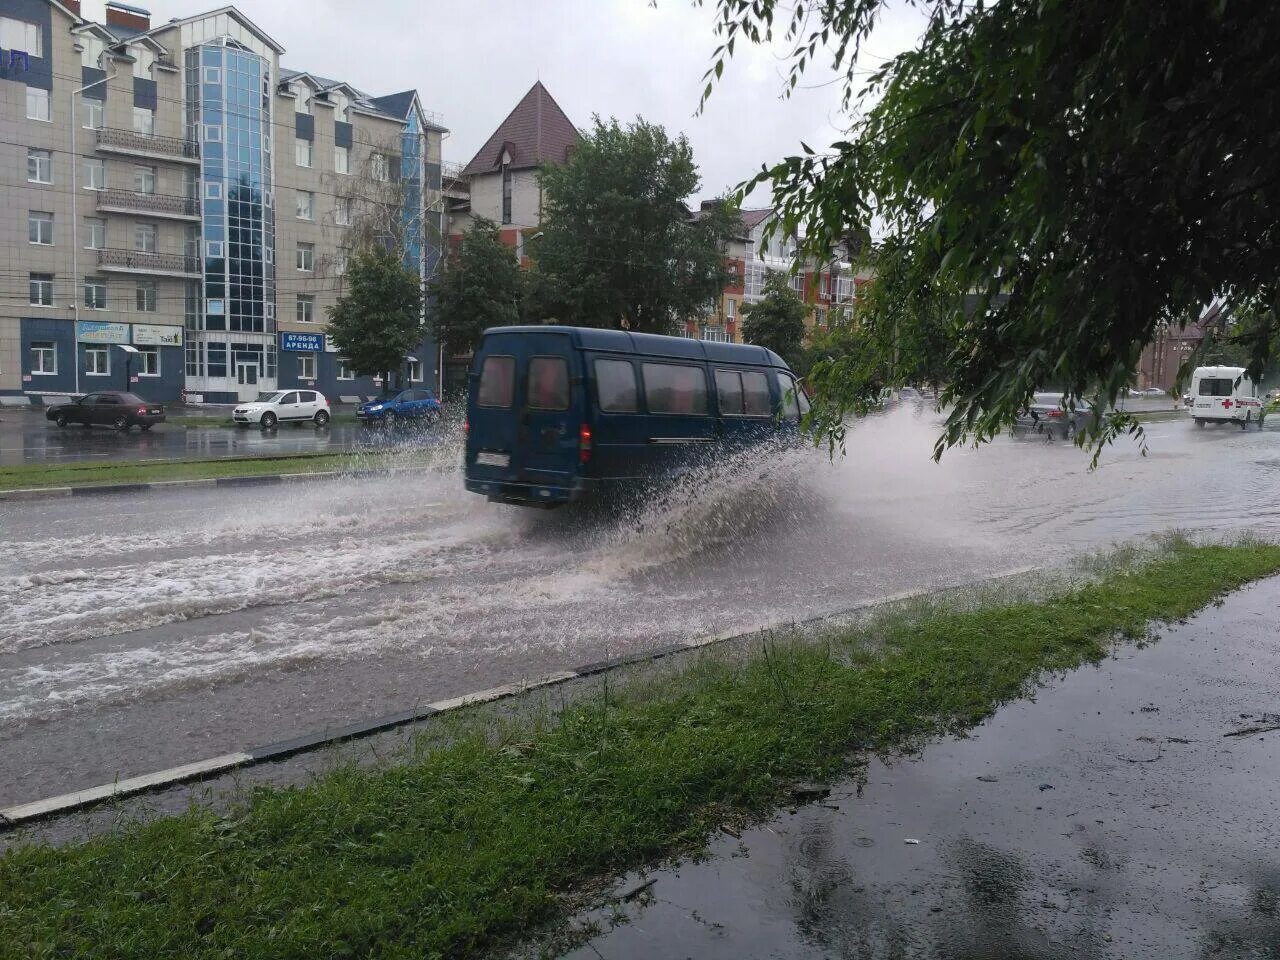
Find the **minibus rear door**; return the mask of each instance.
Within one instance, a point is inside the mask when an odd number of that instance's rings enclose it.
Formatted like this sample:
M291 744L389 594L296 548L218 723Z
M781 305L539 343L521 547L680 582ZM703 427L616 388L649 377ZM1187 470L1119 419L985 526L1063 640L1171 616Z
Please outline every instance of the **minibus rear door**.
M518 381L523 387L517 401L520 409L513 467L518 468L522 482L560 486L572 486L579 471L584 444L590 441L580 433L584 422L583 383L576 356L568 334L539 334L522 338L521 376Z

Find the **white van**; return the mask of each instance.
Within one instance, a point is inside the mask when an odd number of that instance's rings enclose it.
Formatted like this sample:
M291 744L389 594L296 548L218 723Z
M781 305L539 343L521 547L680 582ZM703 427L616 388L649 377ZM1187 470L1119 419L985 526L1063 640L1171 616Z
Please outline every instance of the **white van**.
M1198 427L1203 427L1208 422L1235 421L1243 430L1252 422L1262 424L1263 402L1257 395L1257 385L1245 375L1245 367L1216 367L1198 367L1193 374L1190 391L1192 403L1189 412Z

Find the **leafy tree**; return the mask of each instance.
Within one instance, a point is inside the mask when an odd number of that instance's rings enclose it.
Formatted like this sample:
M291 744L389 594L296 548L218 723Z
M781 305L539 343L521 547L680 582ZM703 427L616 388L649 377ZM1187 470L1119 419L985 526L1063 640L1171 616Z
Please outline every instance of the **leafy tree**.
M1272 351L1280 287L1280 99L1272 95L1280 78L1280 6L1255 0L1154 4L1141 0L917 0L930 15L919 45L879 66L860 95L855 62L886 0L698 0L715 6L720 44L707 75L706 100L736 44L784 41L791 51L787 87L794 87L814 59L830 59L843 77L845 106L859 106L847 136L820 154L808 147L765 170L751 184L769 184L781 213L779 228L805 236L807 251L821 256L841 236L876 219L893 243L878 256L881 317L896 309L899 333L930 321L924 313L894 307L915 295L943 317L949 334L943 402L953 404L936 452L967 439L988 439L1009 422L1042 382L1064 383L1072 395L1116 399L1161 323L1184 326L1217 297L1233 303L1256 298L1270 308L1248 342L1255 374ZM850 369L834 406L868 395L873 384L855 382ZM888 367L902 380L906 367Z
M523 291L522 272L510 247L502 243L498 228L492 221L478 217L463 236L457 252L447 260L444 270L427 285L434 302L429 321L436 339L449 353L458 354L473 351L485 329L518 322Z
M542 170L544 197L543 233L534 250L536 276L530 308L538 316L586 326L623 327L636 331L671 333L680 319L701 314L729 281L724 252L736 226L734 213L727 204L717 204L692 217L685 203L701 184L691 149L684 136L671 140L661 126L639 119L623 128L616 119L605 123L595 116L593 129L579 141L567 163Z
M742 333L745 342L770 348L794 368L800 361L803 354L806 307L799 295L791 288L788 276L780 271L769 271L765 276L762 299L745 307Z
M420 346L424 332L420 316L421 295L418 275L405 268L399 252L382 246L374 245L357 250L349 263L346 275L346 292L329 310L327 333L358 375L382 376L389 386L393 372L398 376L406 355Z

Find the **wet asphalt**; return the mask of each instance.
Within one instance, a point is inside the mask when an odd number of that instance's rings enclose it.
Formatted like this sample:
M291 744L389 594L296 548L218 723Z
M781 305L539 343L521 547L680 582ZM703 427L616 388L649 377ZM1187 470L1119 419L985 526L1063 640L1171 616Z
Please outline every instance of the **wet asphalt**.
M1246 589L1141 649L1127 645L1103 663L1055 679L1033 699L1009 704L968 736L929 743L917 755L873 761L859 780L834 784L829 798L784 812L738 836L717 835L705 858L627 877L616 890L625 894L653 881L635 900L580 916L576 926L602 922L606 929L566 955L569 960L922 957L961 958L1267 958L1280 956L1280 685L1280 577Z
M1102 468L1090 473L1087 453L1063 444L1003 437L982 449L951 451L939 465L929 459L940 421L925 405L904 404L856 425L847 458L832 464L820 450L757 456L693 471L641 512L602 516L573 509L545 513L489 503L461 489L459 436L397 443L394 462L410 472L270 487L205 488L0 505L0 804L17 803L271 742L698 636L797 620L904 591L964 581L1027 565L1050 567L1117 543L1169 530L1280 533L1280 430L1196 429L1183 420L1149 425L1147 456L1127 440L1104 455Z
M173 423L160 424L145 433L135 428L125 434L103 427L86 428L78 425L61 429L46 419L43 411L2 409L0 413L0 466L34 463L115 462L253 456L278 456L370 450L388 445L389 439L386 430L370 429L354 423L335 423L321 429L312 424L283 424L268 432L256 427L189 426ZM229 408L207 417L210 423L230 417ZM190 415L178 410L175 415Z

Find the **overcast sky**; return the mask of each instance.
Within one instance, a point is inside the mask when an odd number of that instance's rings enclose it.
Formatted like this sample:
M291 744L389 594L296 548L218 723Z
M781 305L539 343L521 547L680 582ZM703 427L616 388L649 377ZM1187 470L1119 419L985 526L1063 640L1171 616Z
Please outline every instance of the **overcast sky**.
M445 160L465 163L539 77L576 126L587 127L593 113L627 120L639 115L689 137L704 180L699 199L717 195L752 175L760 166L797 150L801 139L816 147L838 138L840 90L827 71L813 71L790 100L780 99L786 65L775 50L739 46L704 115L694 116L710 54L717 43L711 27L715 0L701 10L684 0L606 0L242 0L235 5L286 49L281 65L347 81L376 96L416 88L426 109L437 112L451 132L444 145ZM869 54L888 57L914 42L922 23L916 11L895 8L886 16L867 46ZM218 0L128 0L153 12L153 24L217 8ZM102 21L105 0L83 0L83 15ZM862 64L870 68L880 61L867 55Z

